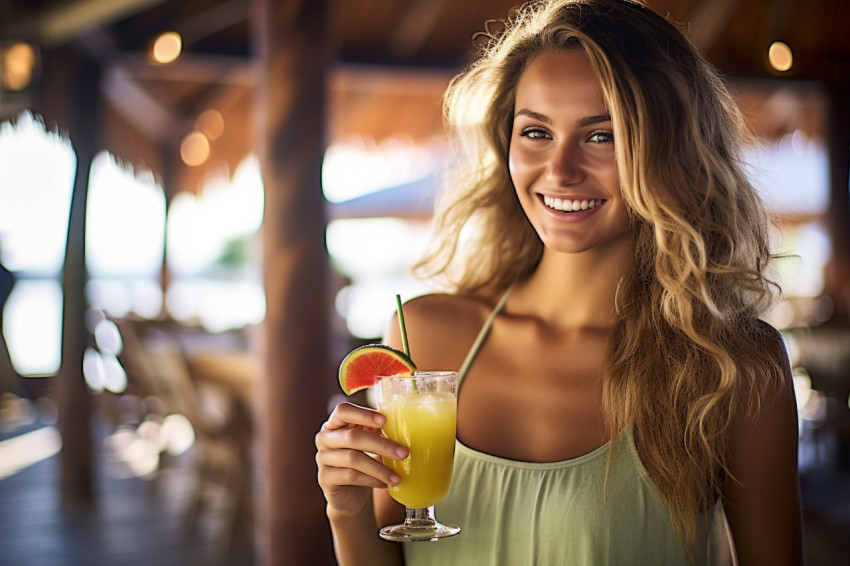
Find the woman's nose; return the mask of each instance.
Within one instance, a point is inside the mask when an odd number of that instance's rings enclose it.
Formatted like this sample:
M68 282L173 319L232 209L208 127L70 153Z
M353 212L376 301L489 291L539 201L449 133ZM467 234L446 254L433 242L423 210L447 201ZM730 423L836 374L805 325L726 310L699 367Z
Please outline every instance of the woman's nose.
M579 182L583 176L578 149L571 147L567 144L561 144L553 149L548 158L547 172L550 182L558 186L567 186Z

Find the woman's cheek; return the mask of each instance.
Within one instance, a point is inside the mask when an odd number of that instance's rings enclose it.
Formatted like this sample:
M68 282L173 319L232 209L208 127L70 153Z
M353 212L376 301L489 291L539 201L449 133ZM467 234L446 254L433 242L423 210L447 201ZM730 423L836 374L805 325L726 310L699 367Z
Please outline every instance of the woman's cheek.
M520 151L513 149L510 150L508 157L508 167L510 175L515 187L520 188L524 186L529 168L528 160L523 157Z

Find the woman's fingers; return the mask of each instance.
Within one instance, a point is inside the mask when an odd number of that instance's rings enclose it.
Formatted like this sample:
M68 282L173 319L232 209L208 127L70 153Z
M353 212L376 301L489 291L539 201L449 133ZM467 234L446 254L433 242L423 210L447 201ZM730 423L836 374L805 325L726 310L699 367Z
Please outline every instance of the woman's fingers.
M386 417L380 413L371 409L361 407L347 402L338 404L322 427L322 431L326 431L359 426L378 429L384 425L386 421Z
M403 459L409 454L407 449L380 435L379 429L367 429L356 427L349 428L325 430L317 435L316 440L317 447L320 451L325 450L351 450L369 453L394 459Z
M317 453L317 460L319 472L319 484L334 492L334 486L359 486L375 488L383 488L389 485L395 485L400 481L399 477L379 461L359 451L353 450L330 450Z
M408 449L380 435L380 427L387 421L384 416L376 411L348 403L342 403L336 407L315 438L317 450L316 457L319 483L329 500L341 497L347 500L351 495L349 487L380 488L400 483L401 478L381 462L381 458L404 459L409 453Z

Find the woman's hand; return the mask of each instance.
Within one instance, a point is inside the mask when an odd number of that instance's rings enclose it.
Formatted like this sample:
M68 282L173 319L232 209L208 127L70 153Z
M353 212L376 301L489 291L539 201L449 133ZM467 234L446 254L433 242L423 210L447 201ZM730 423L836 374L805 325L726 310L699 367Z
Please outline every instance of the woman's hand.
M376 411L345 402L337 405L315 438L317 452L318 482L328 503L328 510L344 516L354 516L362 512L371 497L373 488L384 488L390 485L397 485L401 478L382 463L380 457L403 459L410 453L407 448L381 436L380 429L386 421L386 417Z

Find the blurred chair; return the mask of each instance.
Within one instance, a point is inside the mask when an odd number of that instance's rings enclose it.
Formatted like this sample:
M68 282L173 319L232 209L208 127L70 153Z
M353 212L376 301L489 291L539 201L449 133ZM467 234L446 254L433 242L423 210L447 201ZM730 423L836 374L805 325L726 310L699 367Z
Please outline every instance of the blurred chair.
M252 473L251 459L252 427L250 410L242 398L209 388L192 374L185 352L179 340L180 329L175 326L165 326L161 323L125 319L116 322L124 342L124 349L121 359L129 378L137 383L140 389L159 399L163 416L175 413L185 416L194 428L195 441L192 451L192 493L185 523L190 532L196 532L203 516L215 507L211 503L217 487L224 495L220 513L213 518L220 522L228 551L247 537L250 541L253 528Z

